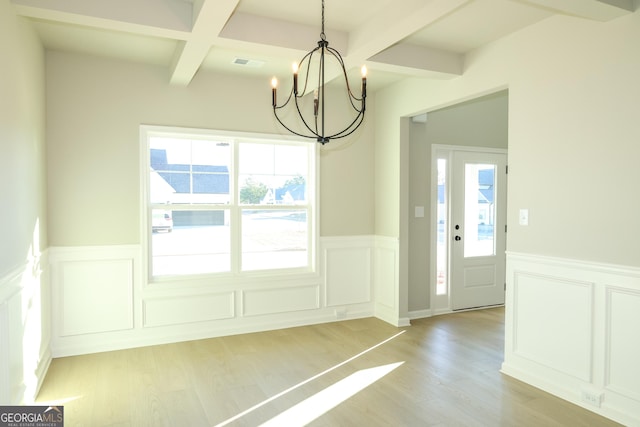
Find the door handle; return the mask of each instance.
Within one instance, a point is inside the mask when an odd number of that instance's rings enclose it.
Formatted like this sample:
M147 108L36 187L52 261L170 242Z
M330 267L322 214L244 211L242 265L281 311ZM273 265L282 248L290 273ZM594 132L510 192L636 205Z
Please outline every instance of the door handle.
M455 242L456 241L460 241L461 239L461 237L457 235L454 237Z

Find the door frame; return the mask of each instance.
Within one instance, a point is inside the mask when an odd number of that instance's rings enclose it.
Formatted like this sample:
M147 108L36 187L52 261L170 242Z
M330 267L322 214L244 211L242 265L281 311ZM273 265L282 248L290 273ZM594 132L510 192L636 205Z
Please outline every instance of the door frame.
M507 164L508 162L508 149L500 148L467 146L436 144L431 145L431 172L430 195L430 216L431 220L430 229L430 272L429 277L431 314L435 315L453 312L451 302L451 293L448 285L446 295L437 295L436 291L437 283L437 216L438 202L438 158L447 158L446 182L451 183L451 164L454 152L459 151L485 153L503 154L507 155ZM448 202L446 215L448 224L450 224L451 216L450 203ZM449 257L451 247L447 246L447 257ZM450 280L451 272L447 270L447 280ZM447 269L449 269L450 261L451 260L447 259ZM449 184L446 190L450 193L451 189ZM450 199L450 194L445 194L448 201ZM508 197L504 203L508 205Z

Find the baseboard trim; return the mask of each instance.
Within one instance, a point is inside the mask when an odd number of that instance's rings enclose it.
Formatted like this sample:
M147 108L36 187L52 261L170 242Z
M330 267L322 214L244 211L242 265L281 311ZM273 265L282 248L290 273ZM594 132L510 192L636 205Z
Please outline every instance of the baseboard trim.
M640 419L615 408L606 406L606 402L604 402L602 407L598 408L588 404L582 401L578 392L573 392L556 384L546 381L540 377L535 375L531 375L524 371L505 362L501 367L500 372L505 375L544 391L587 410L627 426L640 425Z
M263 317L246 322L238 323L238 319L233 319L211 322L206 325L193 324L195 330L187 333L178 325L121 331L100 334L96 338L89 335L60 338L52 352L54 358L120 350L204 339L282 329L347 320L374 317L372 310L357 310L347 311L345 317L337 317L333 309L305 316L301 316L299 312L293 317L273 319L268 320Z
M431 317L433 316L432 311L431 309L424 309L422 310L410 311L408 317L410 320L414 320Z

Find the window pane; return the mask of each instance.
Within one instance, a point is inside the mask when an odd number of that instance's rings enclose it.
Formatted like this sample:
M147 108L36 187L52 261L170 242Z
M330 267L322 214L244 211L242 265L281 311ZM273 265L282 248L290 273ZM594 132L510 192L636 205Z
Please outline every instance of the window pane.
M242 215L242 270L254 270L305 267L308 265L308 237L307 214L305 210L243 210Z
M490 256L495 254L494 236L495 212L494 196L495 180L495 165L466 163L465 168L465 222L464 245L464 257Z
M152 137L150 141L150 203L198 204L228 204L230 200L230 189L229 168L231 156L231 151L229 143L212 140L196 140L176 138Z
M152 238L151 244L153 276L178 275L188 275L230 271L230 241L229 210L170 210L152 209Z
M446 194L447 184L446 180L447 174L447 159L437 159L437 175L438 179L437 198L437 244L436 265L437 269L436 290L436 295L444 295L447 293L448 283L447 271L448 261L448 239L447 235L448 227L447 218L448 210Z
M266 144L241 143L239 151L239 199L241 204L280 204L291 205L307 203L308 161L308 148L304 146L276 145Z

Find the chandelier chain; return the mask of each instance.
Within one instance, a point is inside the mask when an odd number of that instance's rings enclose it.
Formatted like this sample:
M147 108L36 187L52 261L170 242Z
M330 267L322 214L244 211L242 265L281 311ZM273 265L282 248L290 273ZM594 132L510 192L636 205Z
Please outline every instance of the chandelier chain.
M321 30L320 37L322 41L326 41L325 28L325 4L324 0L322 0L322 11Z

